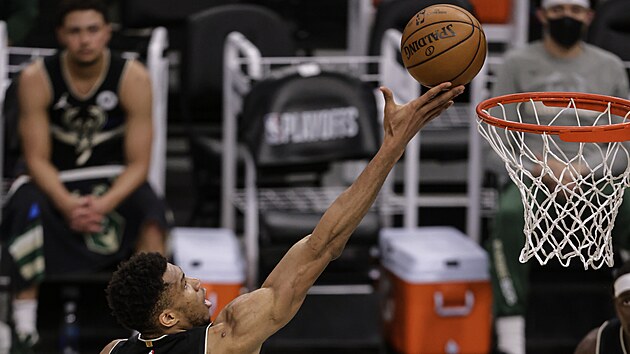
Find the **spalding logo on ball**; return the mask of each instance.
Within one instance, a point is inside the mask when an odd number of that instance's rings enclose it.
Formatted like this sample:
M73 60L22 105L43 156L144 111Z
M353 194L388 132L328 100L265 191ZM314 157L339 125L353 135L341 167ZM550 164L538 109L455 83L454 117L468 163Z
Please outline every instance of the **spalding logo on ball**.
M469 83L479 72L485 61L487 49L486 38L480 23L472 14L460 7L447 4L439 4L424 8L415 15L407 24L403 31L401 42L401 51L403 63L411 76L423 85L431 87L447 81L452 82L454 86Z

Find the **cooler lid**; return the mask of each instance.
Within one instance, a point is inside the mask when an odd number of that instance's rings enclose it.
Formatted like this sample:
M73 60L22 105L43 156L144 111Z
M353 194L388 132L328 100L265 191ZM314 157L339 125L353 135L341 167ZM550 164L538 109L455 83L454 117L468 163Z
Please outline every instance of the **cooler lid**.
M219 228L198 228L176 227L171 232L170 240L173 253L174 264L180 266L187 276L197 278L204 282L213 283L244 283L245 274L244 259L239 241L231 230Z
M476 243L457 229L449 226L438 226L436 227L422 227L410 229L400 228L385 228L381 230L379 244L382 256L382 263L384 267L400 278L410 283L426 282L463 281L489 280L488 259L487 253Z

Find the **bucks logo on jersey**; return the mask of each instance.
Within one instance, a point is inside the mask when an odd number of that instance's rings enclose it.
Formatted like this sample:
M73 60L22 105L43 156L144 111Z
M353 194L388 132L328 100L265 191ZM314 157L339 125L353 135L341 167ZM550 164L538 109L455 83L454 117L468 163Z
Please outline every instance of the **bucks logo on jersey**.
M108 122L108 111L118 104L118 99L115 93L111 91L102 91L96 98L96 104L80 104L74 105L69 101L67 93L64 93L58 101L53 105L53 111L60 111L60 125L51 124L51 132L56 139L71 146L74 146L77 166L81 166L85 164L92 155L92 151L94 147L113 138L122 136L124 133L124 126L120 126L114 129L104 129Z
M104 255L108 255L116 253L120 248L125 226L125 220L119 213L114 210L107 214L104 219L102 225L102 231L98 233L84 233L83 235L86 246L92 252ZM92 194L95 195L102 195L107 191L108 187L104 183L94 186Z
M107 255L115 253L120 249L122 236L124 229L125 220L115 211L110 213L104 218L103 225L103 230L99 233L87 233L83 234L84 240L87 247L91 252Z

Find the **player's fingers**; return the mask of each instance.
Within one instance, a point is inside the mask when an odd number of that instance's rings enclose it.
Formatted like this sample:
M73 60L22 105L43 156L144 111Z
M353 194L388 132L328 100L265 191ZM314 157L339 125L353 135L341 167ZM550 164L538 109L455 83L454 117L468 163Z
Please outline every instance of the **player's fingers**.
M426 92L417 99L415 100L417 104L424 105L437 97L443 92L448 90L452 85L450 82L445 82L433 87Z
M104 222L104 217L102 214L98 213L94 213L90 215L90 219L88 220L88 224L90 229L93 232L100 232L101 229Z
M423 110L428 113L436 109L445 109L447 104L452 101L464 91L464 86L457 86L457 87L443 91L439 94L435 96L429 101L425 104L417 108Z
M378 89L382 92L385 103L385 109L387 110L392 108L395 104L393 96L393 92L388 88L384 86L382 86Z
M80 207L73 209L70 216L71 216L71 219L77 219L85 217L88 213L88 210L84 207Z
M83 222L87 224L94 223L98 223L100 220L100 218L93 214L87 214L82 220Z
M91 223L86 226L87 231L93 233L98 233L102 231L103 229L102 224L100 223Z
M73 220L69 225L72 230L83 233L86 232L94 233L102 231L102 222L101 222L84 218L82 219Z
M428 92L433 97L434 97L440 94L440 93L449 89L452 88L452 83L450 82L445 82L431 88Z
M86 231L84 227L82 222L75 220L74 220L69 223L69 225L70 229L76 232L84 232Z
M81 208L77 208L72 212L71 217L71 221L78 225L82 225L87 223L98 222L102 222L102 215L93 211L88 208L83 207Z
M101 214L94 212L90 212L89 214L85 215L85 217L83 219L84 222L90 224L94 223L99 224L101 224L103 220L103 216Z

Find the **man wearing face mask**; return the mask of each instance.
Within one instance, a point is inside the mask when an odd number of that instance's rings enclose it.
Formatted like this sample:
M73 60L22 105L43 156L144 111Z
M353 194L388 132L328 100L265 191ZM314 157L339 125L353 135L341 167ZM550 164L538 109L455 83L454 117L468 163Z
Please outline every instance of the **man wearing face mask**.
M584 42L583 38L594 16L594 3L588 0L541 0L537 9L537 16L543 26L543 39L506 53L503 65L498 69L495 83L492 88L492 96L526 92L565 91L591 93L627 98L630 91L626 72L621 60L613 54ZM501 352L512 354L525 354L525 317L528 288L529 263L521 264L518 259L524 243L523 229L524 225L523 206L517 186L508 179L502 162L498 160L489 163L488 168L495 171L502 183L497 212L494 217L487 248L490 255L494 298L494 308L496 321L497 347ZM627 192L616 219L612 237L616 248L630 249L628 245L630 238L630 196ZM487 156L495 156L491 151ZM536 173L533 166L532 173Z

